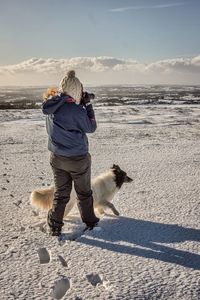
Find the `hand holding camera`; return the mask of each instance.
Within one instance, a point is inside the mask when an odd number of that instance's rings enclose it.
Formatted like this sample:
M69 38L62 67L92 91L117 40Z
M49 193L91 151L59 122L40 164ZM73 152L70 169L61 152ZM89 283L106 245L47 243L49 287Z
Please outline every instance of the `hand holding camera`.
M80 104L81 104L85 106L87 106L90 102L92 100L96 97L95 96L93 93L83 92Z

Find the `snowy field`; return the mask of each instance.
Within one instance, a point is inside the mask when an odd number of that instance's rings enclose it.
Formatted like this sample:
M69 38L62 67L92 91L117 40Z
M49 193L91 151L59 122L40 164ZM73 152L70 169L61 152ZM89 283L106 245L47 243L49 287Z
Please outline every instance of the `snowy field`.
M117 299L132 300L137 299L196 300L200 299L200 197L200 109L199 105L141 106L96 107L96 114L98 122L98 130L89 136L90 150L92 157L92 175L96 176L114 164L119 164L134 181L123 186L113 201L121 216L116 218L109 210L100 222L101 230L82 233L83 226L76 208L65 221L63 240L59 241L56 237L49 237L43 231L43 226L46 219L46 213L36 211L30 206L29 197L31 191L53 183L52 173L50 169L44 118L39 110L14 110L0 111L0 157L1 177L0 188L1 192L0 227L0 300L19 299L29 300L64 299L76 300Z

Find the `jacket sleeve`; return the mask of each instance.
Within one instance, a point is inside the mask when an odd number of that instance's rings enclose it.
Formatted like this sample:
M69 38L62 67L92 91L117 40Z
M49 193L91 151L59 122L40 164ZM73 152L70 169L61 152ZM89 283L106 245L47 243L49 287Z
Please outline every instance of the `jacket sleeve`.
M96 128L97 128L97 124L95 118L95 114L93 109L92 104L90 104L85 108L83 107L81 108L82 110L81 116L78 121L79 124L78 124L82 131L86 133L91 133L95 132Z
M57 110L57 109L61 107L65 101L65 98L60 96L54 96L56 97L52 97L52 99L48 99L47 101L43 102L42 106L42 110L45 115L47 115L55 113Z

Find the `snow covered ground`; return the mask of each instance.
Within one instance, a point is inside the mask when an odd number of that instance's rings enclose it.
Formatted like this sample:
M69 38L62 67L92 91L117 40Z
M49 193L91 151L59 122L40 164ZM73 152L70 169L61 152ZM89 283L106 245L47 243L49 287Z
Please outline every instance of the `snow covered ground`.
M114 217L110 211L100 221L101 230L82 233L82 225L77 210L73 211L65 221L63 241L59 241L56 237L49 237L43 231L43 227L47 213L35 211L30 205L29 196L32 190L53 183L49 160L44 119L39 110L9 111L0 111L0 166L1 170L0 195L0 220L0 300L16 299L37 300L56 299L90 300L97 299L123 299L128 300L137 299L200 300L200 223L199 219L200 169L200 106L161 106L97 107L96 112L98 123L98 130L89 137L92 160L92 175L96 176L114 164L119 164L133 179L133 183L124 185L114 199L115 205L120 212L120 217Z

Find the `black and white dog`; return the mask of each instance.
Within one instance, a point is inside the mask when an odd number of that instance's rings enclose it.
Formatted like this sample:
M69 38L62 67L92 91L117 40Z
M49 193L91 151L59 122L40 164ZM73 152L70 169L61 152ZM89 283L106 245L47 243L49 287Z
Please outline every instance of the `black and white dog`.
M132 182L132 180L119 166L114 164L110 169L91 180L93 181L91 183L93 194L94 204L94 208L97 209L100 214L104 213L105 208L110 208L115 215L119 215L119 213L111 201L124 183ZM44 189L34 190L31 194L30 198L31 204L35 207L45 210L49 210L52 206L54 194L54 185ZM65 211L65 216L69 214L69 213L76 203L76 197L77 199L76 193L73 186L71 194L70 199L66 206Z

